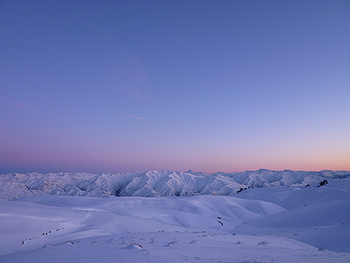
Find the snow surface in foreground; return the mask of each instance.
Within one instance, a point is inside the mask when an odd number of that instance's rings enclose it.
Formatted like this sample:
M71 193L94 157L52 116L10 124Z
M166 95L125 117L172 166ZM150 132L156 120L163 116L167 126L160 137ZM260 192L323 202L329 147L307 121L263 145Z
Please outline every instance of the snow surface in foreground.
M0 262L163 262L324 262L350 262L350 221L350 179L329 180L329 184L321 187L277 187L245 190L234 197L222 196L162 197L118 197L102 198L59 196L49 196L35 197L12 200L0 200Z

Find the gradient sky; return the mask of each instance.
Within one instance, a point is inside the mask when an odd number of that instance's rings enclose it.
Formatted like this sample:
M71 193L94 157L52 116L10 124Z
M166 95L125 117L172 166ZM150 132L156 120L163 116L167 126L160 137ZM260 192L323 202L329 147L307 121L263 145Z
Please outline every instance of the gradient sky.
M350 1L118 1L0 1L0 173L15 172L134 172L150 170L188 170L210 172L255 170L261 168L280 170L284 169L303 170L350 170Z

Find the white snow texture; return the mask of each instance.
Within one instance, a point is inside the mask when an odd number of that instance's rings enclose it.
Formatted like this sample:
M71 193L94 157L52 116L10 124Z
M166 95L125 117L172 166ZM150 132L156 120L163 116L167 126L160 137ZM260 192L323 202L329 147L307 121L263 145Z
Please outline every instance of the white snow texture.
M231 173L226 173L222 172L211 174L194 172L190 170L186 172L164 171L151 171L139 173L96 174L84 173L51 173L43 174L37 173L17 174L19 173L0 175L0 198L7 199L11 199L32 196L55 195L81 196L100 197L113 195L114 196L139 196L144 197L167 196L217 195L233 195L245 188L258 188L276 186L303 186L309 184L319 183L325 179L350 177L350 172L342 171L323 171L317 172L295 171L288 170L282 171L274 171L262 169L256 171L251 171Z
M323 171L319 172L258 170L239 173L220 173L210 174L189 172L171 172L159 171L129 174L48 173L8 174L0 176L0 262L8 263L25 262L33 263L50 262L233 262L350 262L350 172L340 171Z

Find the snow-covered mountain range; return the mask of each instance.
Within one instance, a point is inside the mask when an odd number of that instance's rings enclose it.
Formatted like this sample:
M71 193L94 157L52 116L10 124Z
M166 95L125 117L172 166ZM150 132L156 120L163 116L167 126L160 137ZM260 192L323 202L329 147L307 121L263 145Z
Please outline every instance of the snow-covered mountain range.
M185 172L167 171L150 171L138 173L93 174L87 173L31 173L21 174L17 173L0 175L0 198L5 199L14 199L24 197L52 195L83 196L99 197L114 196L137 196L144 197L167 196L219 195L231 196L247 188L258 188L278 186L303 186L319 184L325 180L332 178L345 178L350 177L350 171L293 171L289 170L279 171L262 169L255 171L250 171L229 173L221 172L210 174L199 172L194 172L190 170Z
M350 245L348 241L350 234L350 172L340 172L326 171L316 172L259 170L236 173L222 173L208 174L189 171L185 172L158 171L130 174L38 173L0 175L0 236L0 262L7 263L109 262L113 261L126 262L237 262L241 263L266 262L307 263L311 262L350 263Z

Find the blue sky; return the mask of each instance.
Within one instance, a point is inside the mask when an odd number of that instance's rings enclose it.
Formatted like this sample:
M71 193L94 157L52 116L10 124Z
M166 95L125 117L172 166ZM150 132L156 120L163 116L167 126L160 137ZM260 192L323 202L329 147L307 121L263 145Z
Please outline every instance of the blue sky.
M209 172L254 170L259 168L305 170L350 170L350 5L348 1L101 1L8 1L0 1L0 172L32 172L80 171L93 172L132 172L150 170L192 170Z

